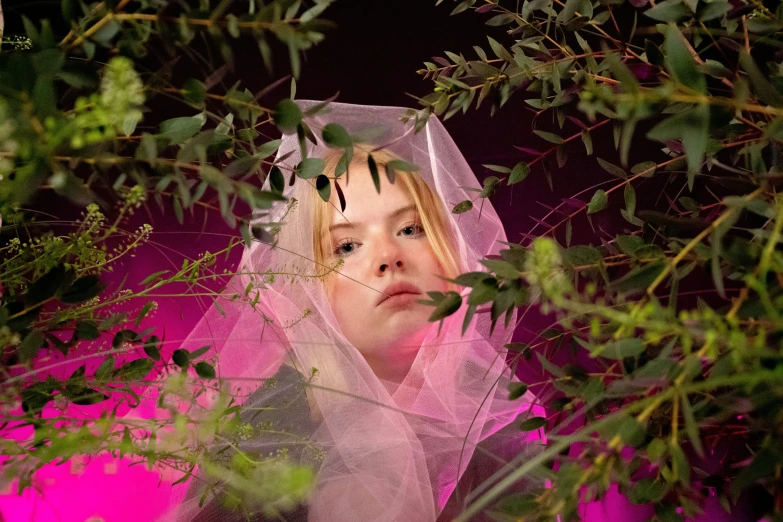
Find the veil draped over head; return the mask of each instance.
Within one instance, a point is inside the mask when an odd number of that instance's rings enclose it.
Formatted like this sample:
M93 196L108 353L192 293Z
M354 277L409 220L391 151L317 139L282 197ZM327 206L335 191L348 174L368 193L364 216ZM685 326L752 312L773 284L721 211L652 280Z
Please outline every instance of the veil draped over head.
M241 450L267 455L277 446L289 449L288 457L313 468L317 474L305 511L282 518L317 521L434 521L440 516L477 449L477 445L533 407L531 394L508 401L508 385L512 379L503 348L513 333L500 320L490 335L490 314L477 312L463 337L461 330L465 307L429 330L406 378L396 387L378 379L357 349L343 335L328 300L321 278L331 267L315 265L312 216L307 206L315 199L320 204L313 179L298 179L289 186L288 176L302 159L299 137L295 134L284 136L275 161L286 174L284 194L290 201L277 203L259 222L280 224L274 243L255 242L243 255L239 270L226 293L236 292L241 298L221 301L221 310L210 309L184 344L189 349L211 342L217 351L218 378L229 380L246 408L264 413L275 394L291 397L280 385L259 387L260 379L295 373L303 377L303 408L284 408L277 413L284 430L264 430L256 419L250 422L256 429L239 444ZM304 139L308 158L323 158L333 150L323 144L321 131L327 123L339 123L355 140L361 135L370 147L382 148L417 166L421 177L443 201L462 272L484 270L478 261L504 248L500 242L506 240L501 221L487 200L479 216L478 209L459 215L448 212L456 203L474 198L482 187L440 121L432 116L420 132L414 132L414 122L400 122L407 109L330 103L326 110L307 116L317 102L297 101L318 144ZM198 498L190 492L178 510L177 520L227 520L226 516L198 516ZM289 442L278 431L303 434L317 443L319 450ZM281 368L295 368L298 372L281 373ZM528 434L517 434L521 442Z

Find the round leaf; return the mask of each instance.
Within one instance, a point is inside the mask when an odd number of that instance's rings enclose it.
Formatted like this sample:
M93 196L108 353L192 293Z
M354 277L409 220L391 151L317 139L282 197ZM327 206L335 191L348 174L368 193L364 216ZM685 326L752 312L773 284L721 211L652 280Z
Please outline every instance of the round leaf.
M277 105L274 116L274 120L279 129L285 134L293 134L297 132L297 128L302 120L302 113L298 106L290 99L283 99Z
M330 123L325 126L322 131L322 136L325 143L332 147L342 147L344 148L352 146L352 141L346 130L341 125L334 123Z
M331 184L329 178L322 174L317 177L316 182L316 188L321 199L325 202L329 202L331 194Z

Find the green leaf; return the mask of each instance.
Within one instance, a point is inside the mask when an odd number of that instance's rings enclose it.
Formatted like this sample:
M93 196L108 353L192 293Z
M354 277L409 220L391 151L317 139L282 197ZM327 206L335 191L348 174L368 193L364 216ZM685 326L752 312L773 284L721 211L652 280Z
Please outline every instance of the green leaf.
M521 277L520 271L512 264L504 260L492 259L483 259L478 261L484 266L494 272L500 277L507 279L517 279Z
M634 268L624 276L618 280L614 281L610 284L610 289L620 293L629 293L645 289L658 277L663 270L666 264L663 260L658 260L643 266Z
M300 109L291 99L283 99L278 104L275 110L274 117L274 121L283 134L293 134L297 132L297 128L302 120L302 114Z
M732 482L730 488L733 501L736 502L742 492L751 485L758 482L762 479L773 476L780 462L780 458L771 448L764 448L757 452L750 464L741 469L738 475Z
M704 103L686 111L672 116L661 122L648 132L647 136L651 139L664 142L669 140L681 138L687 156L689 190L693 188L696 173L700 170L708 144L710 119L709 106Z
M412 163L407 162L403 160L391 160L386 164L387 168L390 168L396 171L409 172L418 172L419 170L418 166Z
M576 245L569 248L564 251L564 259L573 266L577 266L598 264L603 258L599 250L594 247L586 245Z
M78 279L58 298L62 303L75 304L90 300L99 295L106 285L102 283L97 275L88 275Z
M518 183L522 181L528 177L530 170L528 163L520 162L511 170L510 175L508 180L508 184L511 185Z
M312 179L322 174L325 167L325 161L320 158L306 158L299 163L296 168L296 172L297 176L303 179Z
M106 357L99 367L96 370L94 375L95 379L100 380L106 380L111 376L115 369L115 357L110 355Z
M160 351L159 346L160 341L158 337L153 335L146 340L144 344L144 351L146 355L152 359L157 361L161 360L161 355Z
M594 352L602 357L616 360L620 360L629 357L636 357L645 351L645 347L642 339L636 338L628 338L610 342L605 344L603 350Z
M653 161L647 161L636 164L632 167L631 171L634 175L638 175L644 173L641 177L652 177L655 173L657 169L657 163Z
M527 391L528 387L526 384L519 382L513 382L508 385L509 396L508 399L513 400L517 399L523 396Z
M205 345L191 352L190 352L189 356L190 360L193 360L205 354L211 349L211 345Z
M674 25L670 25L665 31L664 49L666 60L667 69L677 81L686 86L699 92L706 94L706 80L704 76L697 68L697 63L692 56L687 44L685 38L678 27Z
M691 442L695 451L700 457L704 458L704 451L699 434L699 430L694 416L693 409L686 393L682 390L680 390L680 401L683 414L686 435Z
M454 206L451 213L457 214L461 214L470 211L473 207L473 203L469 200L465 200Z
M628 500L634 504L648 504L661 501L668 492L670 486L664 481L658 480L651 478L644 478L636 482L629 491L627 495Z
M600 211L606 208L608 204L608 196L606 192L602 189L598 189L594 194L591 199L588 205L587 210L587 214L592 214Z
M561 137L553 133L539 130L533 130L533 134L534 133L543 139L551 143L558 145L565 143L565 140Z
M321 173L316 179L316 188L320 197L323 201L328 203L330 199L331 195L331 184L329 178Z
M533 431L546 426L547 422L546 418L542 417L531 417L523 422L519 427L520 431Z
M270 187L272 192L279 194L283 193L285 186L285 180L281 170L277 166L273 166L269 173Z
M181 349L176 349L172 354L172 361L178 366L183 369L187 369L190 363L190 355L187 350Z
M89 320L85 320L77 323L75 329L76 334L79 339L88 340L92 340L96 339L101 336L97 324L93 321Z
M323 127L322 134L323 140L328 146L345 148L353 145L351 138L345 129L341 125L334 123L330 123Z
M376 189L376 190L380 195L380 179L378 170L377 165L372 155L370 154L367 159L368 163L368 167L371 174L372 180Z
M195 364L194 368L199 377L206 379L215 379L216 375L215 369L208 363L203 361Z
M479 196L481 198L488 198L492 196L496 192L500 179L495 176L489 176L484 180L483 184L483 188Z
M195 135L202 127L205 121L205 117L196 116L191 117L178 117L167 120L161 123L160 128L160 135L169 139L171 144L179 144L184 142Z
M493 300L497 294L498 290L497 281L494 277L485 277L472 286L472 290L468 297L467 301L469 305L479 305L487 303Z
M419 302L423 304L435 304L435 309L428 320L432 322L440 320L455 313L460 307L462 303L462 298L457 292L449 291L449 292L436 294L437 298L433 298L433 300L429 302L420 300ZM428 293L432 298L432 293Z
M740 53L739 61L741 66L747 73L751 83L756 93L760 99L766 103L775 107L783 107L783 96L768 80L764 73L763 74L750 55L743 49Z
M686 18L689 18L693 15L686 5L680 0L664 0L664 1L656 3L654 7L645 11L645 15L655 20L663 22L676 22Z
M17 348L17 352L20 360L24 363L31 361L36 356L38 352L45 344L45 340L43 334L38 330L33 330L25 336Z
M482 166L490 170L501 173L507 174L512 172L512 169L503 166L488 164L482 165Z
M634 188L631 183L627 183L624 189L624 195L625 209L629 216L634 216L636 208L636 193Z
M647 448L647 456L649 461L654 464L666 453L666 444L663 440L659 438L654 438L649 444Z
M620 167L606 161L598 157L597 160L602 169L612 175L621 179L627 179L627 174L624 169Z
M57 265L49 270L43 275L30 284L25 295L25 301L29 306L41 303L49 299L57 294L65 283L66 279L66 270L64 265Z
M622 252L629 255L633 255L636 250L644 245L644 241L641 237L637 236L629 235L620 235L615 240L615 246Z
M207 89L204 83L196 79L191 78L185 81L183 85L183 96L186 102L198 106L199 108L203 108L206 99Z
M153 359L144 358L140 359L134 360L124 364L117 372L118 377L122 378L129 381L138 381L144 379L149 373L153 367L154 363Z

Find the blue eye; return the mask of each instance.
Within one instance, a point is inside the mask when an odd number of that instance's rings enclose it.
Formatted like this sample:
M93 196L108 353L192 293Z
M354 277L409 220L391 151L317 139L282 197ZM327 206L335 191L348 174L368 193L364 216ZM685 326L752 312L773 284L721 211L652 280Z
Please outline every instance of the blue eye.
M341 257L345 257L351 254L356 249L356 245L353 241L344 241L337 245L334 251L334 255Z
M404 226L400 231L402 235L410 237L415 237L424 233L424 229L422 224L418 223L412 223Z

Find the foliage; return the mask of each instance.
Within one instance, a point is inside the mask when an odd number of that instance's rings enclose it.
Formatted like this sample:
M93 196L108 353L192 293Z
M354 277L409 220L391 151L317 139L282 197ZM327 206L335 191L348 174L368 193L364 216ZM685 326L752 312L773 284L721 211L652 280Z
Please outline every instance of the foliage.
M30 486L34 472L48 463L64 463L76 454L128 456L160 469L172 468L185 481L197 465L230 485L233 498L263 505L269 517L305 497L312 476L278 456L257 460L240 452L226 463L213 458L214 441L233 447L251 429L240 421L236 404L218 383L209 345L193 351L175 347L150 325L161 297L245 300L252 307L257 291L249 287L243 296L221 293L216 285L233 274L213 270L217 259L257 237L268 241L277 225L250 227L250 216L262 217L274 202L283 200L280 180L273 179L272 190L262 190L263 169L281 142L259 140L265 126L273 131L308 133L296 106L287 99L272 109L259 105L263 97L289 77L284 77L256 94L228 82L232 72L234 47L243 37L255 42L270 72L273 44L286 47L294 77L300 73L300 52L321 41L331 24L319 18L331 0L220 1L115 0L102 2L61 0L63 20L24 20L25 35L4 36L0 56L0 215L3 221L0 263L0 305L2 444L4 480L18 479L19 492ZM184 259L180 269L152 271L139 281L129 281L114 270L118 263L149 242L153 230L149 205L153 202L183 223L186 211L220 215L228 226L241 231L222 250ZM127 412L148 400L156 401L159 414L155 419L140 418ZM185 60L203 76L182 79L178 63ZM67 215L48 220L39 210L52 204ZM84 210L79 219L67 219L68 208ZM260 491L255 485L262 476L270 485ZM217 398L209 404L198 398L207 395ZM130 221L143 223L129 231Z
M529 386L548 405L547 450L533 459L511 462L459 518L465 520L487 508L496 520L576 520L578 502L602 497L613 482L632 503L655 503L656 519L670 521L695 516L706 496L717 495L728 512L741 494L759 485L766 490L769 515L783 516L783 409L783 322L783 258L780 245L783 226L783 201L779 198L781 126L783 120L782 3L751 0L630 0L526 0L522 2L459 0L453 14L469 10L487 18L489 46L475 46L476 59L449 51L427 63L421 74L434 82L433 92L420 99L423 110L408 113L421 126L432 113L445 118L489 102L493 114L516 95L532 110L535 139L519 149L524 160L513 166L486 165L504 177L489 176L480 200L541 171L552 187L556 173L581 146L610 177L549 209L527 236L526 247L510 244L499 259L485 263L490 272L462 275L455 282L472 288L466 305L488 308L496 321L507 310L535 305L556 316L557 324L539 333L533 344L509 344L517 362L537 354L547 374L545 382ZM583 214L591 227L597 215L621 231L595 245L571 245L573 224ZM508 486L521 476L536 472L549 477L552 487L499 502ZM569 364L553 364L540 349L553 346L552 356L573 355ZM472 212L473 201L455 206L454 213ZM620 209L621 221L606 218L611 209ZM593 145L609 141L616 150Z

